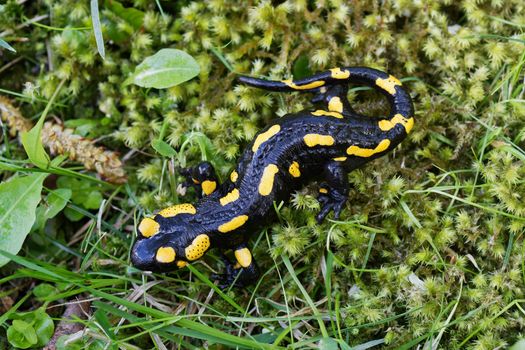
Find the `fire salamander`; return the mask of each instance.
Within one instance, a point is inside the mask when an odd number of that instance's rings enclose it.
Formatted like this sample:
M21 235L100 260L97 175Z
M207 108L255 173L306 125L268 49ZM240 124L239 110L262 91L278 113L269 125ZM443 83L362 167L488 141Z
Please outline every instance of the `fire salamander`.
M195 204L181 204L163 209L152 217L143 218L138 227L139 237L132 250L132 264L141 270L168 271L176 267L181 268L200 258L211 248L219 248L226 266L226 274L212 276L223 289L235 281L238 287L252 283L259 277L257 265L247 245L248 238L275 218L273 203L288 199L291 193L312 180L321 180L318 198L321 208L316 218L320 223L332 209L336 220L347 200L349 189L347 173L394 149L407 135L414 126L414 113L411 98L398 79L393 76L378 70L362 67L333 68L301 80L270 81L243 76L238 79L240 83L272 91L288 92L295 91L309 92L314 94L312 101L317 108L283 116L259 132L243 154L238 164L224 183L219 184L214 170L210 163L203 163L182 172L188 179L187 184L199 187L204 196ZM363 116L354 111L347 100L348 83L367 85L379 91L388 98L391 110L387 118ZM233 264L223 253L231 249L236 260Z

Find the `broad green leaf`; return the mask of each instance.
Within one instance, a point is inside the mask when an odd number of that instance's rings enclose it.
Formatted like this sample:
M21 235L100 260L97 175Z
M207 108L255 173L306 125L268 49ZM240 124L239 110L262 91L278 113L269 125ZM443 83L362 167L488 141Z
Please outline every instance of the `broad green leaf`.
M94 191L89 192L83 204L85 208L90 209L98 209L102 203L103 197L100 191L92 190Z
M49 156L44 149L41 140L41 132L44 121L42 117L30 131L21 133L21 140L24 148L31 162L38 167L42 169L47 169L49 164L50 159Z
M16 50L4 40L1 37L0 40L0 47L6 48L7 49L13 52L16 52Z
M32 289L32 292L37 299L43 299L57 293L57 288L54 286L48 283L42 283Z
M98 4L98 0L90 0L91 11L91 15L93 28L97 49L100 55L104 59L105 57L105 51L103 38L102 33L102 29L100 21L99 11Z
M190 79L198 75L200 71L200 67L193 57L183 51L176 49L162 49L152 56L147 57L142 63L137 66L132 76L127 79L124 83L126 85L133 83L139 86L149 88L151 87L159 89L168 88L177 85Z
M132 25L135 30L137 30L141 28L145 14L144 12L136 9L132 7L124 7L120 2L113 0L106 0L105 3L106 8L110 10L116 15Z
M64 209L72 195L72 190L65 188L59 188L50 192L45 201L46 202L39 205L36 211L36 221L33 229L43 230L46 221L54 217L61 211Z
M165 157L172 157L176 155L176 151L167 143L162 140L156 139L151 142L152 147L161 155Z
M30 131L21 133L21 140L24 148L31 162L42 169L47 169L49 165L50 159L43 147L41 139L41 132L44 121L55 99L66 80L62 80L59 84L48 102L37 123Z
M28 319L30 319L33 323L33 327L35 331L38 340L36 346L41 347L47 344L53 335L54 331L54 324L51 317L41 308L36 311L31 313L33 315L28 315Z
M334 339L326 337L319 341L318 348L322 350L338 350L339 348L337 343Z
M301 79L311 75L312 73L309 67L309 61L308 56L304 55L300 55L296 60L293 65L292 71L294 79Z
M38 339L35 331L33 327L28 323L24 321L20 320L13 320L12 324L7 330L7 336L9 343L15 347L25 349L29 348L37 344Z
M61 188L52 191L51 190L46 200L48 205L46 209L44 214L46 219L50 219L54 217L61 211L62 211L67 204L72 194L72 190L65 188Z
M36 208L41 199L42 184L47 175L36 173L22 177L18 177L7 182L0 183L0 249L4 250L13 254L17 254L21 248L23 243L35 220L35 216ZM0 266L4 265L9 261L5 256L0 256Z
M69 207L66 207L64 211L64 215L68 218L67 219L73 222L76 222L82 219L84 216L83 214Z

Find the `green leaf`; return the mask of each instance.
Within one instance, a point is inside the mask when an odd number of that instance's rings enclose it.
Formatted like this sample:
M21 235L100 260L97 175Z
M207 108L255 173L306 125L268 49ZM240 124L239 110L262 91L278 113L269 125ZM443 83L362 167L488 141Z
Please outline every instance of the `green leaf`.
M319 341L319 346L318 348L322 350L337 350L339 349L338 344L335 340L331 338L325 337Z
M37 123L30 131L21 133L21 140L24 148L31 162L43 170L48 168L50 159L43 147L41 139L41 132L44 121L55 99L66 80L62 80L59 84L48 102Z
M28 315L28 319L32 320L34 329L36 333L38 340L36 346L41 347L47 344L53 335L54 331L54 324L50 316L45 312L43 308L41 308L36 311L31 313L33 315Z
M95 190L88 193L83 205L86 209L98 209L102 203L103 197L100 191Z
M296 60L293 65L292 71L294 79L301 79L306 77L312 75L312 72L309 67L309 61L308 56L304 55L300 55Z
M127 79L124 83L126 85L133 83L139 86L149 88L151 87L159 89L168 88L182 83L198 75L200 71L200 67L193 57L183 51L176 49L162 49L152 56L147 57L142 63L137 66L132 76Z
M33 346L37 344L38 339L35 331L33 327L28 323L24 321L20 320L13 320L12 324L7 330L7 337L10 344L15 347L19 348L26 349Z
M102 33L102 29L100 21L99 11L98 4L98 0L90 0L91 11L91 15L94 34L98 52L103 59L105 58L105 51L103 38Z
M1 37L0 40L0 47L2 47L9 50L13 52L16 52L16 50L4 40Z
M52 285L47 283L41 283L32 290L32 292L38 300L39 299L43 299L48 297L56 293L57 293L57 289Z
M78 338L75 334L71 335L63 335L59 337L56 343L56 349L59 350L81 350L85 349L84 343L82 338Z
M47 175L35 173L24 177L15 178L8 182L0 183L0 249L14 254L18 253L35 220L36 208L41 199L42 184ZM0 266L4 265L9 261L5 256L0 256Z
M135 30L139 30L142 26L145 13L132 7L125 8L120 2L113 0L110 1L106 0L105 2L105 6L116 15L132 25Z
M42 169L47 169L49 164L50 159L49 156L44 149L41 140L41 132L44 120L42 117L30 131L21 133L21 140L24 148L31 162L38 167Z
M78 211L75 210L69 207L66 207L64 211L64 215L65 215L67 219L73 222L76 222L80 220L84 217L84 215Z
M156 139L151 142L152 147L161 155L165 157L172 157L176 155L176 151L169 144L162 140Z
M61 211L65 208L72 195L72 191L66 188L62 188L51 191L47 197L47 202L48 206L44 213L45 219L50 219L54 217Z

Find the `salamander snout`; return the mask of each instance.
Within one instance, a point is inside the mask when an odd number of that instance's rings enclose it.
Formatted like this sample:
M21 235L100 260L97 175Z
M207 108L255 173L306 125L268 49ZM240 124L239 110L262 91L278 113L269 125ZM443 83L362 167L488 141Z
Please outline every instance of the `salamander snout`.
M183 253L178 249L174 242L164 235L159 235L146 239L139 239L133 246L131 254L131 261L134 266L141 270L158 272L172 270L177 267L181 267L186 266L187 262L185 261Z

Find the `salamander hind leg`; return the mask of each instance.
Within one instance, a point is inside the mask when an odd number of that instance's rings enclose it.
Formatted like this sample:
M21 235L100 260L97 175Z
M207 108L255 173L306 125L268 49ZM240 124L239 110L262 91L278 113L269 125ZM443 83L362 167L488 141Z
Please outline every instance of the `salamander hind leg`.
M222 258L226 268L226 274L215 274L211 276L212 279L218 281L218 286L222 289L229 288L233 284L235 287L242 288L255 282L259 277L259 270L250 250L243 244L235 248L234 251L236 262L234 265L223 253Z
M340 214L348 198L349 186L347 176L347 172L341 163L342 162L332 161L325 165L324 170L325 181L320 185L318 200L320 204L321 208L316 218L319 223L323 221L330 211L334 210L334 218L339 219Z
M183 184L184 187L193 187L197 189L197 194L199 198L203 195L208 195L212 193L217 189L219 185L217 176L215 170L210 162L202 162L197 165L193 167L184 168L180 170L180 174L185 177L186 180Z

